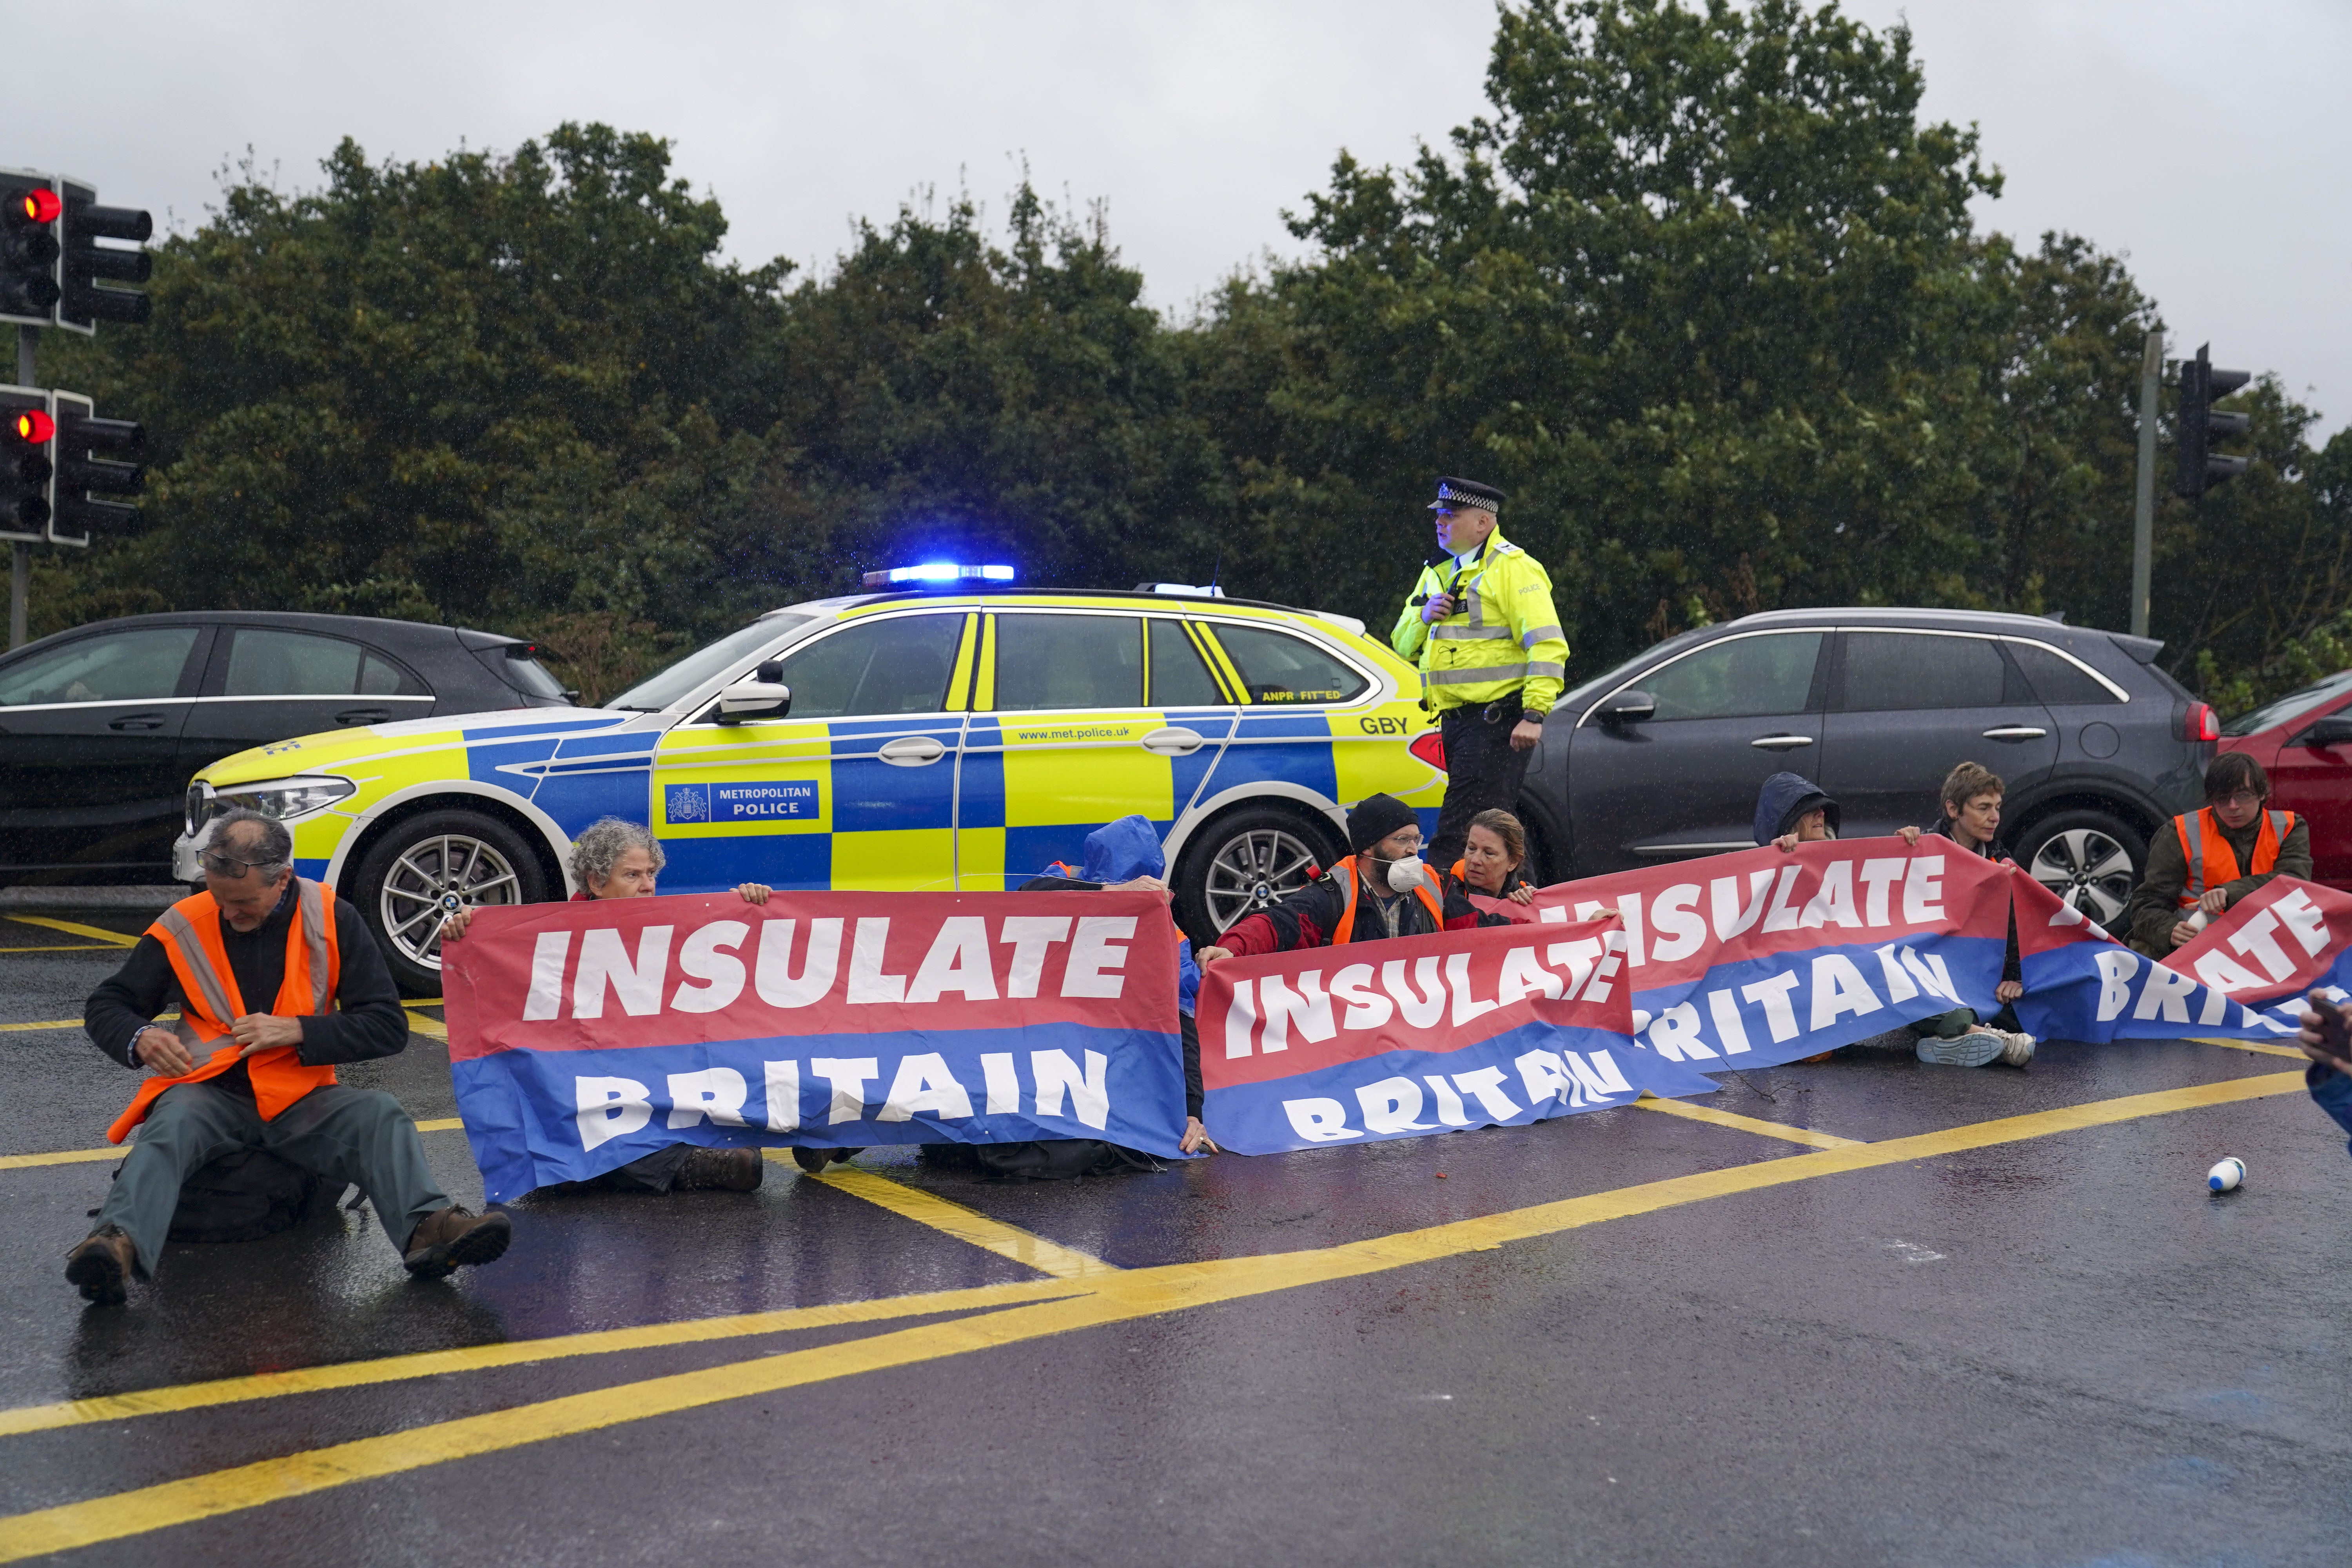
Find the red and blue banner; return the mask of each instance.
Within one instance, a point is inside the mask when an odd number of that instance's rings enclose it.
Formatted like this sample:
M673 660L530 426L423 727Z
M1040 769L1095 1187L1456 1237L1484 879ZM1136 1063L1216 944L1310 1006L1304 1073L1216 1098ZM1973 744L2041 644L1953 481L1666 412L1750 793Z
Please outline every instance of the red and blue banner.
M1538 891L1531 913L1538 923L1618 910L1624 931L1624 973L1633 1012L1628 1028L1661 1058L1711 1072L1796 1060L1966 1005L1990 1018L2005 958L2012 872L1929 835L1912 847L1898 837L1802 844L1792 852L1766 847L1556 885Z
M1717 1087L1697 1072L1634 1047L1620 928L1612 921L1489 928L1225 960L1203 969L1195 1017L1201 1033L1205 1124L1221 1146L1241 1153L1265 1153L1337 1143L1382 1141L1485 1125L1513 1125L1632 1102L1644 1089L1660 1096L1710 1092Z
M2229 910L2160 963L2114 940L2040 885L2021 875L2016 893L2021 963L2026 990L2016 1007L2027 1030L2040 1037L2089 1042L2203 1036L2271 1040L2295 1034L2305 994L2315 988L2342 998L2352 977L2352 896L2295 879L2278 877Z
M459 1107L491 1202L552 1183L593 1177L672 1143L859 1147L887 1143L1091 1138L1173 1158L1185 1124L1177 1010L1178 938L1163 899L1148 892L775 894L757 907L730 893L483 908L445 956L451 1058Z

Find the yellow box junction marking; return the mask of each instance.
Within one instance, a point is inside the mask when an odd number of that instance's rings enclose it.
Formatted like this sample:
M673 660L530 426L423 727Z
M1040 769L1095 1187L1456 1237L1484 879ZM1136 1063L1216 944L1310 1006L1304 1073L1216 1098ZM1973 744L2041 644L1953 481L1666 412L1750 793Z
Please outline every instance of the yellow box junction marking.
M884 1208L981 1248L1062 1279L1078 1279L1119 1270L1114 1266L1082 1251L1057 1244L928 1192L897 1183L877 1173L835 1167L812 1179L854 1194Z
M1635 1101L1635 1107L1816 1148L1828 1149L1853 1146L1864 1141L1843 1138L1805 1128L1790 1126L1748 1117L1709 1107L1692 1105L1680 1100L1644 1097Z
M2197 1039L2199 1043L2253 1053L2273 1055L2308 1062L2308 1058L2302 1050L2294 1047L2269 1044L2247 1040L2215 1038Z
M2179 1111L2299 1091L2300 1072L2250 1077L1990 1121L1954 1129L1706 1172L1330 1247L1101 1273L1052 1301L643 1381L409 1429L0 1519L0 1562L12 1562L208 1519L364 1480L792 1387L952 1356L1083 1329L1402 1268L1725 1195Z

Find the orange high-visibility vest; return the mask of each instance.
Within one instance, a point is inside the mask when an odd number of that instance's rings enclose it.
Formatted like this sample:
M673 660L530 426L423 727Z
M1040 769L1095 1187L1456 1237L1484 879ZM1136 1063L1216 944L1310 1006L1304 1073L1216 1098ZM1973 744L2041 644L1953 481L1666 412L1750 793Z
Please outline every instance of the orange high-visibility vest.
M1341 945L1349 942L1359 906L1360 888L1355 872L1355 857L1349 856L1333 868L1330 875L1342 879L1347 897L1344 912L1330 939L1330 945ZM1442 899L1443 889L1435 872L1424 863L1421 867L1421 881L1412 890L1432 916L1433 931L1444 929Z
M2173 819L2188 867L2187 881L2176 902L2182 910L2196 905L2208 888L2222 886L2246 876L2267 874L2273 868L2282 846L2295 826L2295 814L2288 811L2265 811L2261 815L2251 869L2240 870L2234 851L2222 834L2215 811L2210 806ZM2192 819L2198 826L2198 832L2191 833Z
M145 932L163 946L184 1000L175 1031L192 1047L227 1037L231 1023L248 1013L222 943L220 908L208 890L172 905ZM289 922L284 980L268 1012L283 1016L320 1016L333 1010L340 973L340 954L331 897L317 883L296 878L297 918ZM246 1059L259 1116L269 1121L311 1090L338 1081L332 1066L312 1067L301 1064L295 1047L268 1048ZM237 1063L242 1047L232 1038L187 1074L168 1078L152 1076L143 1081L127 1110L109 1130L109 1142L120 1143L143 1121L156 1098L170 1087L215 1078Z

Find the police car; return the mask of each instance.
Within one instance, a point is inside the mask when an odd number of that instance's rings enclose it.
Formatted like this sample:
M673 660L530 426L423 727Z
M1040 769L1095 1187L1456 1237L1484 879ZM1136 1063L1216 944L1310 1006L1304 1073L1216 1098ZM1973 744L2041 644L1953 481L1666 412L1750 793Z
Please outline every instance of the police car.
M1058 861L1079 864L1091 828L1136 812L1160 826L1182 925L1202 937L1222 930L1345 853L1344 805L1377 791L1399 795L1433 826L1446 781L1415 670L1349 617L1244 600L1174 584L1087 594L1016 589L1008 568L934 564L867 574L869 593L779 608L690 655L600 708L492 712L310 734L235 754L203 770L191 786L174 868L193 879L195 838L212 815L242 805L289 822L300 874L330 882L363 912L400 980L413 989L437 989L439 914L459 903L530 902L565 896L567 846L579 830L605 815L649 823L667 854L664 892L710 890L750 880L799 889L1007 889Z

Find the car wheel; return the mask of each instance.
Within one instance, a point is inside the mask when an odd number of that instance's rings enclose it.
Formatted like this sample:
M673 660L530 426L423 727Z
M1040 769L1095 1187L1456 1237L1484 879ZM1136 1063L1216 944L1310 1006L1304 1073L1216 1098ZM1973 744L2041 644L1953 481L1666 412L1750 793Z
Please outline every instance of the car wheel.
M2028 873L2067 903L2111 931L2121 931L2126 906L2145 868L2147 845L2137 830L2116 817L2095 811L2060 812L2034 825L2018 856Z
M1331 865L1345 850L1328 831L1309 825L1303 816L1273 807L1244 807L1214 820L1196 837L1188 849L1177 880L1178 913L1181 925L1198 940L1213 936L1308 882L1312 875Z
M541 860L518 832L494 816L465 810L436 810L400 821L366 852L352 882L352 899L402 989L412 994L437 994L442 986L439 929L443 916L459 907L538 902L547 896L547 884Z

